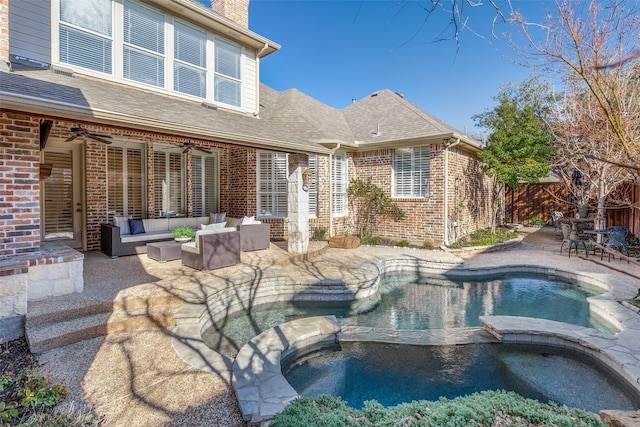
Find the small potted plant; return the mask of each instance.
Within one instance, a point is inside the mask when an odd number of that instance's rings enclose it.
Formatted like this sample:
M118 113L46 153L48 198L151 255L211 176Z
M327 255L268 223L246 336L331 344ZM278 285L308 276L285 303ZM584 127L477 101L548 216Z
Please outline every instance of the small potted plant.
M187 226L181 226L177 228L172 233L175 241L180 242L187 242L194 238L195 237L195 233L193 229Z

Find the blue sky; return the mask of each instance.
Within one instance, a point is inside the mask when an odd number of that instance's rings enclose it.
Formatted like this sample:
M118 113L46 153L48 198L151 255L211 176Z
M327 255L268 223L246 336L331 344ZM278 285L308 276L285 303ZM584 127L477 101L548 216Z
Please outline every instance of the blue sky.
M469 9L469 25L479 36L467 30L461 34L459 51L455 41L433 42L446 33L450 16L442 12L435 13L425 25L424 7L429 1L365 1L251 0L249 12L249 29L281 45L281 49L261 61L261 81L279 91L295 88L334 108L343 109L354 99L360 99L378 90L387 89L404 94L406 99L462 131L478 134L471 116L495 105L492 99L501 83L522 81L530 74L529 70L513 63L514 54L503 39L495 39L490 36L491 22L495 14L486 0L483 6ZM520 1L514 0L512 4L528 18L533 17L540 21L549 2L542 0ZM511 28L504 24L496 27L496 33L510 32Z

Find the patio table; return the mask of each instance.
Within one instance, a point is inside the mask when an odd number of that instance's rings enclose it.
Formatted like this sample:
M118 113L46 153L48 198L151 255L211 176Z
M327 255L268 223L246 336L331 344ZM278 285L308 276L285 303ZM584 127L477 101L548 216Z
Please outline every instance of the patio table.
M147 244L147 257L155 260L161 262L165 262L167 261L181 259L182 255L181 247L183 243L172 240L170 241L166 241L150 243Z

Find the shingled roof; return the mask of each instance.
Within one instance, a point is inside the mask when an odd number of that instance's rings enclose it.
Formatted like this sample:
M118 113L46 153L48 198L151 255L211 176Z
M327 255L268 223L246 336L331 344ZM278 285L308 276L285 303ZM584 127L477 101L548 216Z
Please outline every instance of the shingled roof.
M323 153L339 144L346 148L365 150L370 147L410 145L448 138L460 138L471 147L479 148L480 144L407 101L390 90L379 91L341 110L334 109L294 89L279 92L265 85L260 84L260 111L258 117L220 108L214 109L205 107L202 103L118 83L78 75L73 77L38 68L24 68L0 73L0 100L5 108L92 122L137 128L153 131L285 151Z

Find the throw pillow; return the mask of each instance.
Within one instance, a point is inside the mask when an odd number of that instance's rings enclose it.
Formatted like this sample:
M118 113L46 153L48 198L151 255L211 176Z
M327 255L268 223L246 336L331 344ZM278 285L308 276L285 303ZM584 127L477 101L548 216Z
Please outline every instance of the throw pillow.
M245 225L254 224L255 222L255 218L254 216L248 217L246 216L241 219L240 220L238 224L241 225Z
M143 220L141 219L130 219L128 220L130 232L133 235L139 234L143 234L146 232L144 227Z
M120 235L126 235L131 234L130 231L129 225L128 221L132 218L129 216L114 216L113 220L113 224L118 227L120 228Z
M210 224L219 223L225 223L226 213L210 213L210 218L209 222Z
M201 224L201 229L204 230L213 230L220 229L224 228L226 224L224 222L220 222L220 223L205 224Z

